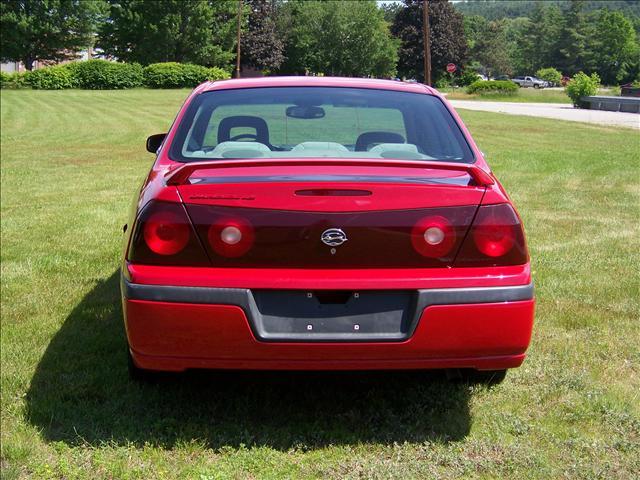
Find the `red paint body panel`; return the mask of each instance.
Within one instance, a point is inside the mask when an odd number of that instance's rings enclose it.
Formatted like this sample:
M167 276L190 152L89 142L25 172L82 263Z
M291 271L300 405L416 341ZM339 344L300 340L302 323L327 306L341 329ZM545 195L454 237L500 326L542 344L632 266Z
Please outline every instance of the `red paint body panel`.
M336 270L314 269L272 269L226 268L172 267L126 264L126 271L130 280L137 284L232 288L336 290L368 290L492 287L523 285L530 283L531 275L529 264L514 266L483 268L384 269L344 269Z
M172 303L126 300L127 333L134 357L142 368L178 370L186 368L260 368L289 369L308 368L313 369L336 368L421 368L468 367L488 369L506 368L519 365L522 361L530 339L534 310L534 300L492 304L442 305L425 308L415 332L409 340L396 343L269 343L257 341L241 308L234 306Z
M385 210L397 210L438 207L443 205L451 206L478 205L484 195L484 188L440 185L413 185L390 183L344 182L332 184L334 189L369 191L371 195L353 196L304 196L296 195L296 191L310 189L327 189L327 182L283 182L279 183L230 183L210 185L184 185L177 187L184 202L190 204L210 205L294 211L347 212ZM295 175L289 171L287 175ZM397 194L402 190L402 195Z

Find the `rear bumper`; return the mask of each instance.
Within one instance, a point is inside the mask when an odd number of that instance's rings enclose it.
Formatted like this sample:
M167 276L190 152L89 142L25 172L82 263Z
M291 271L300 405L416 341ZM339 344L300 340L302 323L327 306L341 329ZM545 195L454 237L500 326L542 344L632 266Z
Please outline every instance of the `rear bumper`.
M523 362L530 339L534 315L533 288L531 284L514 286L424 289L412 292L410 310L398 324L399 328L380 331L365 326L358 331L332 330L300 331L300 324L326 324L349 326L358 322L366 322L369 315L350 312L346 315L331 313L331 318L314 317L294 311L282 319L258 305L253 291L249 289L151 285L133 283L122 277L123 304L128 340L135 363L141 368L178 371L191 368L314 370L461 368L498 369L517 367ZM377 321L391 325L388 316L376 314Z

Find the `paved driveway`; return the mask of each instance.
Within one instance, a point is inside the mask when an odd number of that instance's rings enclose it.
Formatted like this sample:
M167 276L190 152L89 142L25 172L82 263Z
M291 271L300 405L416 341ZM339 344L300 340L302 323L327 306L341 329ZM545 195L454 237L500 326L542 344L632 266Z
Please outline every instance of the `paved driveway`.
M549 118L561 120L574 121L612 126L621 126L640 129L640 115L632 113L612 112L606 111L577 109L568 104L532 103L491 102L460 100L450 100L451 104L456 108L520 115Z

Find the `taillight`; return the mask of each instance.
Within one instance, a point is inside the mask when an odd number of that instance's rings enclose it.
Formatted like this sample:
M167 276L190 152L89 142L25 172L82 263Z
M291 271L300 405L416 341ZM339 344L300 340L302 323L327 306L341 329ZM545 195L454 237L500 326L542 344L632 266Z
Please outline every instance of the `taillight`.
M144 223L143 234L146 245L155 253L162 255L174 255L184 249L189 241L190 229L189 225L183 222L180 216L173 212L161 211L154 214Z
M210 264L207 256L201 246L183 206L179 204L164 202L150 202L141 213L136 223L132 237L127 260L136 263L166 265L182 265L201 266Z
M412 244L415 250L422 255L429 258L442 258L449 254L455 244L456 237L455 230L448 219L442 216L431 216L422 219L412 228L411 237Z
M489 205L480 207L469 232L455 261L455 266L472 266L515 265L526 263L528 258L525 240L521 222L512 207L508 204L500 204L496 205Z
M211 248L218 254L224 257L231 258L235 258L244 255L252 247L255 238L254 229L248 221L241 218L230 218L220 217L209 228L207 237Z

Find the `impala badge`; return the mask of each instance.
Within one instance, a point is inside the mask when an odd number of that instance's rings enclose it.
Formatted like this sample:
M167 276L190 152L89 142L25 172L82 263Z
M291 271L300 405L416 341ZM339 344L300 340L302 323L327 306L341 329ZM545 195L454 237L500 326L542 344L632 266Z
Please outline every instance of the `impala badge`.
M336 228L331 228L326 230L322 233L321 238L322 242L331 247L340 246L348 240L347 236L343 230Z

